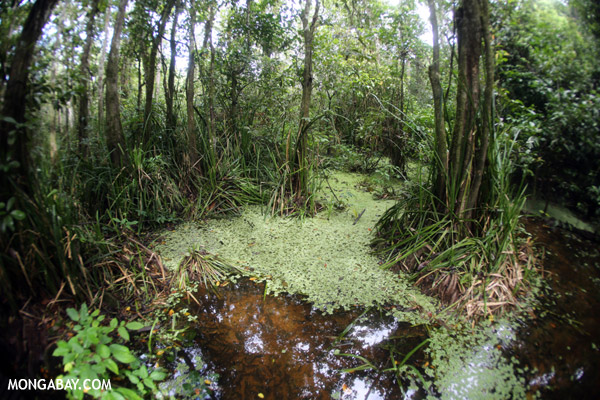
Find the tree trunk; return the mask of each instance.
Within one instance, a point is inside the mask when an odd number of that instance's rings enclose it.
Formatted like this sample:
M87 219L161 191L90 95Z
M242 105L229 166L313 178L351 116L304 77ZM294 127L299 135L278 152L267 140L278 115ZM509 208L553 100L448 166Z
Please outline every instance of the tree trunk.
M214 5L211 4L209 13L209 17L205 27L205 34L203 46L204 49L208 48L210 56L207 84L208 97L207 102L207 114L208 118L207 129L208 133L207 156L207 172L212 181L213 186L216 182L214 182L216 163L216 150L215 113L214 105L215 101L215 89L214 74L215 54L214 47L212 43L212 31L215 15Z
M492 110L494 75L493 53L489 28L489 9L487 0L462 0L455 16L456 20L458 51L458 72L456 116L448 161L448 175L443 177L443 170L438 171L438 180L446 179L445 185L448 209L456 219L465 222L468 230L473 226L472 222L479 215L480 205L480 190L485 170L490 131L492 124ZM480 60L483 40L485 51L485 89L483 99L483 106L480 106ZM436 125L441 123L442 117L436 116ZM437 93L435 97L439 99L441 94ZM443 150L435 149L438 153ZM431 75L435 76L435 70Z
M110 19L110 7L106 7L104 23L103 35L104 37L101 52L98 63L99 68L98 69L98 127L104 127L104 79L105 67L104 67L106 56L108 44L108 34Z
M242 153L246 150L242 144L241 139L238 134L237 124L238 106L238 98L239 94L238 81L238 70L233 66L230 71L230 79L231 83L230 90L230 98L231 104L229 114L229 119L230 129L231 133L234 138L236 144L242 149Z
M301 19L303 28L304 48L304 66L302 80L302 97L300 111L300 120L296 145L295 162L296 171L294 189L296 197L308 197L308 154L307 150L308 144L308 126L309 122L311 97L313 84L312 67L313 45L314 33L317 26L320 5L319 0L316 0L314 13L310 24L308 19L312 1L310 0L305 0L305 6L301 15Z
M480 0L481 8L481 12L482 30L484 42L485 80L485 85L483 103L480 113L481 117L481 128L477 130L476 141L476 157L474 161L473 182L470 196L467 205L467 210L473 210L480 205L477 204L480 197L480 191L486 164L489 141L494 122L492 117L493 105L494 72L495 66L491 31L490 31L489 8L488 0Z
M187 137L190 164L193 168L197 162L197 150L195 126L194 107L194 86L195 64L195 54L196 50L195 35L195 26L196 20L195 1L191 0L189 11L190 18L189 27L189 37L188 35L189 44L188 67L186 81L186 100L187 122L187 127L186 131Z
M402 50L400 57L400 62L401 66L400 71L400 81L399 118L397 122L397 130L395 127L395 121L391 120L389 124L390 128L389 129L390 133L388 137L389 143L389 150L388 152L392 165L398 167L402 173L405 173L406 159L405 147L407 142L405 128L405 75L408 52L407 50Z
M0 29L5 35L4 39L0 43L0 99L4 99L5 90L7 81L6 78L9 72L10 66L8 65L9 61L9 55L12 44L12 40L11 40L15 26L18 25L18 19L13 17L20 5L18 1L13 1L10 7L10 11L5 11L4 18L0 20Z
M167 130L174 131L176 126L176 121L173 104L174 104L175 88L175 77L176 59L177 47L176 36L178 20L178 16L181 9L179 2L176 7L173 19L170 41L170 48L171 52L170 57L170 62L168 74L168 80L167 89L165 94L166 108L167 115L166 116L166 122Z
M89 101L89 83L90 79L89 68L89 57L94 35L94 22L98 9L99 0L93 0L90 6L86 28L86 38L80 62L80 79L81 91L79 100L78 121L77 127L78 131L79 148L82 158L87 158L89 150L89 146L87 142L88 138Z
M441 85L440 74L439 38L437 18L435 4L435 0L428 0L430 12L430 21L432 26L433 40L433 58L432 63L429 68L429 77L432 88L434 104L435 138L436 168L436 179L434 183L434 194L439 200L443 208L446 201L446 187L448 167L447 140L444 119L443 94Z
M119 71L120 45L122 32L125 20L126 7L128 0L120 0L119 7L115 23L113 36L106 69L106 134L107 146L113 166L118 167L123 164L123 160L125 147L125 143L120 116Z
M149 124L152 111L153 98L155 85L156 73L156 62L158 51L166 26L172 7L173 8L175 0L168 0L163 9L159 23L157 35L152 40L152 44L150 54L148 58L148 62L143 64L146 68L145 73L146 94L144 112L144 126L142 136L142 143L146 144L148 141Z
M7 164L11 161L19 162L18 173L26 182L29 172L28 130L14 125L25 123L27 86L30 66L33 58L36 43L42 34L42 30L58 0L37 0L33 5L23 26L22 31L16 45L15 52L11 64L10 72L4 95L2 113L3 119L0 123L0 163ZM1 191L6 193L10 191L7 180L7 173L2 173L1 184ZM21 181L21 188L28 192L28 185ZM14 141L8 139L13 135Z

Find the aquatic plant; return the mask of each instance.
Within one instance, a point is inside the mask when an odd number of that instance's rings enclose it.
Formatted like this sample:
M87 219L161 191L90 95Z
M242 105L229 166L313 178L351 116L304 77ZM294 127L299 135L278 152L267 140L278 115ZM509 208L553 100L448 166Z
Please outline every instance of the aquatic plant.
M430 331L430 342L425 352L431 359L429 367L425 369L426 377L433 383L429 393L435 394L432 398L452 399L457 398L500 400L509 398L518 399L528 398L526 380L519 372L518 360L506 358L503 354L503 348L509 346L515 335L508 321L500 321L493 323L488 322L480 326L458 326L453 329L442 327Z
M208 289L213 291L231 275L240 272L239 268L227 263L218 257L198 249L193 249L182 259L176 272L176 279L179 289L184 291L195 300L193 296L194 286L190 286L190 282L200 282Z
M237 266L241 274L256 278L257 282L268 282L266 291L270 294L295 293L305 295L314 306L329 313L339 308L349 309L358 306L394 304L407 311L403 318L420 319L422 314L435 311L434 303L409 284L403 276L379 269L379 259L372 255L370 248L371 230L378 216L394 202L387 200L375 200L371 193L360 190L356 185L363 179L359 174L336 173L329 180L335 196L349 206L343 211L330 210L303 220L266 216L258 206L247 207L239 217L228 219L212 219L199 224L182 224L174 231L165 231L160 242L154 249L160 253L168 268L176 269L191 247L216 255L229 264ZM329 186L317 194L323 203L333 200ZM364 210L361 219L356 217Z

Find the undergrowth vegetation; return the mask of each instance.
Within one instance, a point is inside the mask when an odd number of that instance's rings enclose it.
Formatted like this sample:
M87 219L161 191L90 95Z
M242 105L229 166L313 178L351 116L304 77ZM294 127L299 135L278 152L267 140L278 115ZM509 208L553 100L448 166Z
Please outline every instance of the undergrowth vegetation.
M372 241L378 252L386 258L383 268L396 267L411 274L412 280L426 292L437 296L450 307L462 310L470 318L479 318L487 314L497 314L509 307L517 305L518 299L527 293L535 274L536 265L531 246L520 224L521 213L526 197L524 187L513 187L513 175L514 139L509 136L507 130L499 133L489 148L490 167L488 171L490 185L486 188L487 206L476 219L462 220L442 206L432 191L433 174L417 173L419 177L427 176L424 180L413 181L403 199L387 210L377 224L377 237ZM428 158L435 157L431 148Z

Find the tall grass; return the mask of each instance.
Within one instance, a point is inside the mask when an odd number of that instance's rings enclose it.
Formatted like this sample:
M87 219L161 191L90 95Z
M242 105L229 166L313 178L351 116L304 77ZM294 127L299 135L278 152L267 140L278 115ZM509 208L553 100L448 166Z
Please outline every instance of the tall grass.
M383 268L399 267L410 273L411 278L426 291L437 296L451 308L464 310L467 316L476 318L486 314L496 313L516 304L519 296L527 289L528 275L534 267L532 255L519 239L520 225L520 214L525 201L525 191L522 185L514 187L511 180L513 170L511 158L515 141L506 130L492 140L488 154L487 185L484 190L487 201L487 208L476 213L477 219L466 221L457 220L455 215L439 212L439 201L431 192L433 177L420 181L425 174L419 173L407 197L388 210L377 223L377 238L373 241L378 251L387 258Z

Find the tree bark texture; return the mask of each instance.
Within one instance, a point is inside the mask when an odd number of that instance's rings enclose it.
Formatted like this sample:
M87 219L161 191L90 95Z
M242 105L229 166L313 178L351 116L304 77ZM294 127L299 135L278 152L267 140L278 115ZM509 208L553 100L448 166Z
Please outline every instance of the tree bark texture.
M175 0L168 0L164 6L158 26L158 31L155 37L152 38L151 48L147 63L143 63L146 68L145 73L145 79L146 89L145 93L144 122L144 126L142 134L142 144L146 144L149 139L149 131L150 119L152 111L153 99L156 76L156 63L158 51L166 26L167 21L174 5Z
M104 119L104 85L105 63L108 44L109 40L108 37L108 33L111 13L110 11L110 7L106 7L104 19L104 23L103 34L104 37L101 51L98 63L98 88L97 86L98 94L98 126L103 127L105 122Z
M188 59L188 67L186 81L186 98L187 126L186 131L190 163L193 168L196 164L198 158L197 154L196 131L195 127L194 104L194 87L195 65L196 44L195 39L195 29L196 17L195 4L194 0L191 0L189 11L190 20L189 23L188 40L189 44Z
M10 118L18 124L25 123L26 99L30 65L32 61L36 44L42 33L42 30L58 0L37 0L33 5L24 24L16 46L10 69L9 77L4 94L2 113L3 118ZM27 179L29 168L28 133L26 128L22 128L6 120L0 121L0 163L7 163L16 160L19 164L19 175L23 178ZM6 180L7 173L3 173L2 184L2 191L9 190ZM8 139L11 134L14 134L14 141ZM22 185L22 189L27 189L27 185Z
M445 128L444 117L443 94L440 77L440 48L437 17L435 4L435 0L428 0L433 38L433 58L432 63L429 68L429 77L432 88L434 104L435 138L436 168L436 180L434 183L434 193L442 205L446 200L446 185L448 169L447 138Z
M181 8L180 3L178 3L175 10L172 24L170 42L170 48L171 52L170 57L170 61L167 84L167 89L165 94L166 110L166 122L167 130L174 131L176 126L176 118L174 112L175 81L176 55L177 51L176 32L177 32L178 18Z
M310 113L310 107L313 84L312 66L314 33L317 27L320 5L319 0L316 0L315 9L312 18L309 24L309 14L312 2L311 0L305 0L305 6L300 16L302 21L304 45L304 66L302 78L302 96L300 110L300 120L296 144L295 161L294 165L296 168L294 190L297 196L307 197L308 193L308 154L307 150L308 144L308 128Z
M86 143L88 139L89 101L89 83L90 79L89 66L89 57L94 35L94 25L95 17L98 11L99 0L93 0L90 6L86 26L86 39L80 61L80 78L81 92L79 98L79 104L77 124L79 148L82 158L87 158L89 151L89 145Z
M111 163L117 167L122 166L124 159L125 141L122 128L120 114L119 73L119 65L121 37L125 19L126 8L128 0L120 0L118 11L115 22L114 31L107 63L106 72L106 138L108 150L110 154Z
M487 153L492 123L494 68L493 53L489 23L489 11L488 0L462 0L455 16L457 33L458 53L458 74L456 104L456 116L448 161L448 175L444 174L442 163L438 176L438 182L446 178L445 193L441 193L441 187L438 195L446 197L448 210L454 217L464 221L474 220L482 208L480 193L487 160ZM483 47L484 51L485 85L482 102L480 75L480 61ZM443 163L443 143L440 132L440 140L436 142L436 152ZM438 125L443 125L443 117L436 115L436 134ZM430 71L432 86L436 79L436 73L433 67ZM434 98L441 102L440 93L434 87Z
M215 63L215 52L212 40L212 29L216 12L214 4L210 4L209 18L205 26L205 34L203 48L209 50L209 64L207 82L207 90L208 98L206 103L207 107L206 113L208 117L207 130L207 155L206 153L208 175L213 180L212 184L215 184L214 180L216 164L216 131L215 124L216 120L215 109L215 79L214 75Z
M495 62L489 16L489 5L488 0L480 0L481 8L482 32L484 41L485 85L482 108L480 113L481 117L480 127L477 131L476 142L477 149L474 163L473 184L470 196L467 205L467 210L473 210L479 206L480 192L487 160L487 155L491 132L493 132L493 95Z

